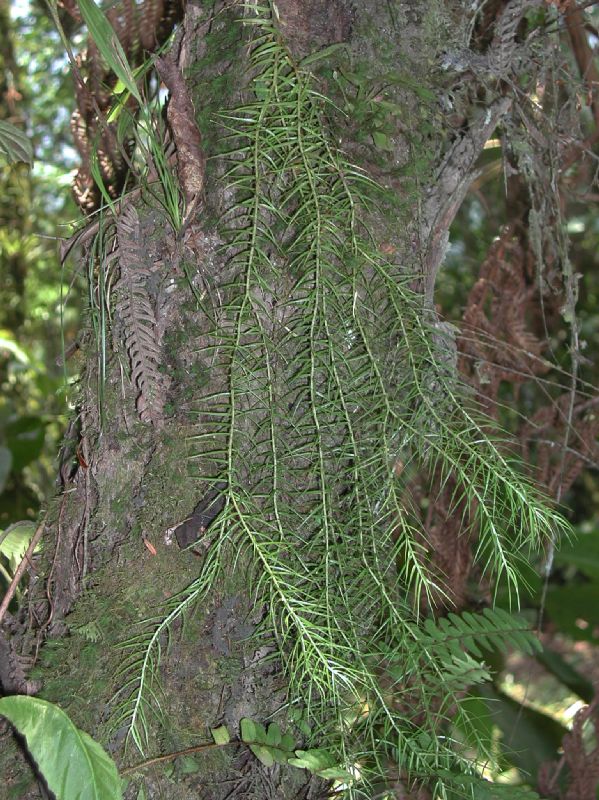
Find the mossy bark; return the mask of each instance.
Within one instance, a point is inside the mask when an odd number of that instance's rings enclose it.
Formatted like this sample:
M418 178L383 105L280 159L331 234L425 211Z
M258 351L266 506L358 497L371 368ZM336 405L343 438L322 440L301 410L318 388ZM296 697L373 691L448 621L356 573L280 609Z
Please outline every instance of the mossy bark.
M74 472L49 507L43 554L22 620L14 620L13 637L21 654L35 660L34 677L42 681L40 696L62 705L76 723L106 745L123 769L141 759L133 750L123 751L124 729L110 733L107 723L120 685L124 641L135 634L140 621L160 615L164 602L196 578L204 553L179 550L169 530L190 515L200 498L201 462L190 461L190 442L202 425L200 397L227 386L227 376L198 357L208 329L186 279L197 286L209 285L215 297L227 291L228 255L223 249L217 222L232 199L225 190L219 140L223 133L216 114L242 100L247 56L239 9L228 3L189 3L183 24L185 69L208 159L205 208L192 220L187 234L192 246L182 255L158 208L138 205L142 232L161 263L153 300L163 304L163 371L168 387L163 425L159 430L139 420L117 313L108 346L107 372L100 409L98 361L94 336L85 334L79 410L81 433ZM330 121L332 139L393 194L369 223L380 251L391 253L415 275L421 270L424 244L420 240L422 202L447 138L447 126L438 104L440 51L462 40L466 21L462 3L370 0L352 4L347 0L278 0L279 29L297 59L336 42L345 44L315 66L322 93L330 94L343 113ZM250 639L264 612L254 605L244 553L214 592L177 627L160 666L162 715L151 724L148 753L159 756L211 741L210 729L224 723L236 735L243 716L267 722L285 701L285 680L279 662L263 658L270 650ZM266 768L244 747L234 744L163 762L129 774L126 797L220 800L227 798L313 798L325 796L326 786L303 771L286 767ZM6 780L0 797L31 798L43 796L28 766L5 734L0 759Z

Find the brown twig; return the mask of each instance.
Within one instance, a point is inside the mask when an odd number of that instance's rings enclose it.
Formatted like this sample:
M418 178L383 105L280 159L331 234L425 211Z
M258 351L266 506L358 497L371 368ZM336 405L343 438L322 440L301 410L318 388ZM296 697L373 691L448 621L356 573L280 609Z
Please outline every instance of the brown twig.
M32 538L28 548L15 572L13 577L0 606L0 625L6 613L11 600L15 593L20 580L23 575L33 553L40 539L43 532L46 520L46 515L39 524Z
M179 757L193 753L225 746L225 744L238 744L233 740L226 743L220 744L213 742L195 746L171 753L153 758L119 771L121 775L129 774L136 771L144 768L153 764L169 760L173 760Z

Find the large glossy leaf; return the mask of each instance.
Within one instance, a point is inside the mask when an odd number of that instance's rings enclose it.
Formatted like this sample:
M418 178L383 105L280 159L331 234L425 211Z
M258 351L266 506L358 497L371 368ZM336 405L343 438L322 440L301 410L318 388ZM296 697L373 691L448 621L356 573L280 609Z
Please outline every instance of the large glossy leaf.
M25 133L10 123L4 121L0 121L0 157L10 164L18 162L25 162L31 164L33 160L33 152L31 143Z
M75 727L67 715L58 707L39 698L26 696L11 696L0 699L0 715L5 716L25 738L29 752L35 761L47 784L58 800L122 800L121 781L115 764L103 748L86 733Z

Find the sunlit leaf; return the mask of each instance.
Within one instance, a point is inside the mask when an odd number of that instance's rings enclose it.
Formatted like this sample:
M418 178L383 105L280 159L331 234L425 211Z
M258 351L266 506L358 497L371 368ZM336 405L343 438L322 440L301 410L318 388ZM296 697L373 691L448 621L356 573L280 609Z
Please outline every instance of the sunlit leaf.
M26 352L11 338L9 338L10 334L7 332L3 332L0 335L0 351L8 351L19 361L23 364L27 364L30 363L30 359Z
M267 767L271 767L275 762L271 749L265 746L256 744L251 744L250 748L256 757L260 761Z
M21 561L29 545L31 539L35 532L36 525L30 521L22 521L12 525L5 531L6 536L0 544L0 554L4 556L8 561L13 572Z
M241 737L243 742L248 743L260 741L260 742L264 742L266 735L264 727L260 724L249 718L243 718L240 723Z
M224 745L229 743L230 739L230 735L226 726L222 725L222 726L215 728L211 729L211 733L214 740L215 744L220 745Z

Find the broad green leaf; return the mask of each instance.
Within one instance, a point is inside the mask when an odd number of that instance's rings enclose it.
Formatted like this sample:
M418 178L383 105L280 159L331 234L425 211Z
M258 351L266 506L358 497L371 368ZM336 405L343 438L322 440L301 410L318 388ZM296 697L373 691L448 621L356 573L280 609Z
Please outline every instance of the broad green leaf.
M330 767L317 771L317 775L326 780L331 780L349 782L354 780L354 776L349 772L339 767Z
M539 795L529 787L523 786L516 786L490 782L481 778L477 783L471 785L473 792L472 796L474 800L539 800Z
M264 727L260 724L249 718L243 718L240 723L241 735L242 741L246 743L259 742L263 742L266 737L266 733Z
M271 723L269 726L266 738L266 744L271 747L278 747L280 744L282 736L280 728L276 723Z
M283 764L287 764L289 760L293 755L293 751L286 751L278 747L267 747L273 759L276 763Z
M306 769L315 774L327 780L337 780L347 782L354 780L354 776L349 772L335 763L335 759L329 751L320 748L306 751L300 750L295 751L296 757L288 759L288 763L293 766Z
M34 523L30 521L16 522L5 531L6 535L0 545L0 554L4 556L8 561L13 572L17 567L26 551L30 541L35 532L36 527Z
M459 775L440 769L438 776L449 783L458 790L457 797L466 796L475 800L538 800L539 795L529 787L509 784L494 783L475 775Z
M377 131L373 131L372 135L375 146L381 149L387 150L391 148L391 144L388 136L381 132Z
M597 601L599 589L597 580L593 580L586 583L572 583L561 586L552 586L547 595L546 607L548 616L560 631L578 640L585 640L596 641L595 633L599 625L599 605Z
M93 0L78 0L79 6L90 35L102 56L110 68L141 105L142 99L137 88L134 77L122 47L113 28L104 14Z
M259 760L267 767L271 767L276 762L271 751L270 748L257 744L250 744L250 749Z
M114 762L101 746L86 733L77 728L60 708L40 698L16 695L0 699L0 715L5 716L26 740L28 750L35 761L47 784L58 800L122 800L121 781Z
M200 765L196 759L191 756L187 755L181 757L178 761L178 767L180 772L184 775L197 773L201 769Z
M226 726L223 725L216 728L211 729L211 733L214 740L215 744L220 745L227 745L230 741L230 735Z
M31 142L25 133L15 126L10 123L4 121L0 121L0 156L9 164L20 162L24 162L30 164L33 162L33 152Z
M244 717L241 721L241 739L247 744L258 759L267 766L271 766L275 762L283 764L288 762L289 758L293 755L293 738L287 735L283 736L279 726L275 723L269 724L268 733L262 724ZM288 748L283 746L283 741L290 744Z
M302 750L295 750L295 759L290 759L289 763L295 766L308 769L313 772L323 769L331 767L333 761L330 753L326 750L318 748L306 751Z

